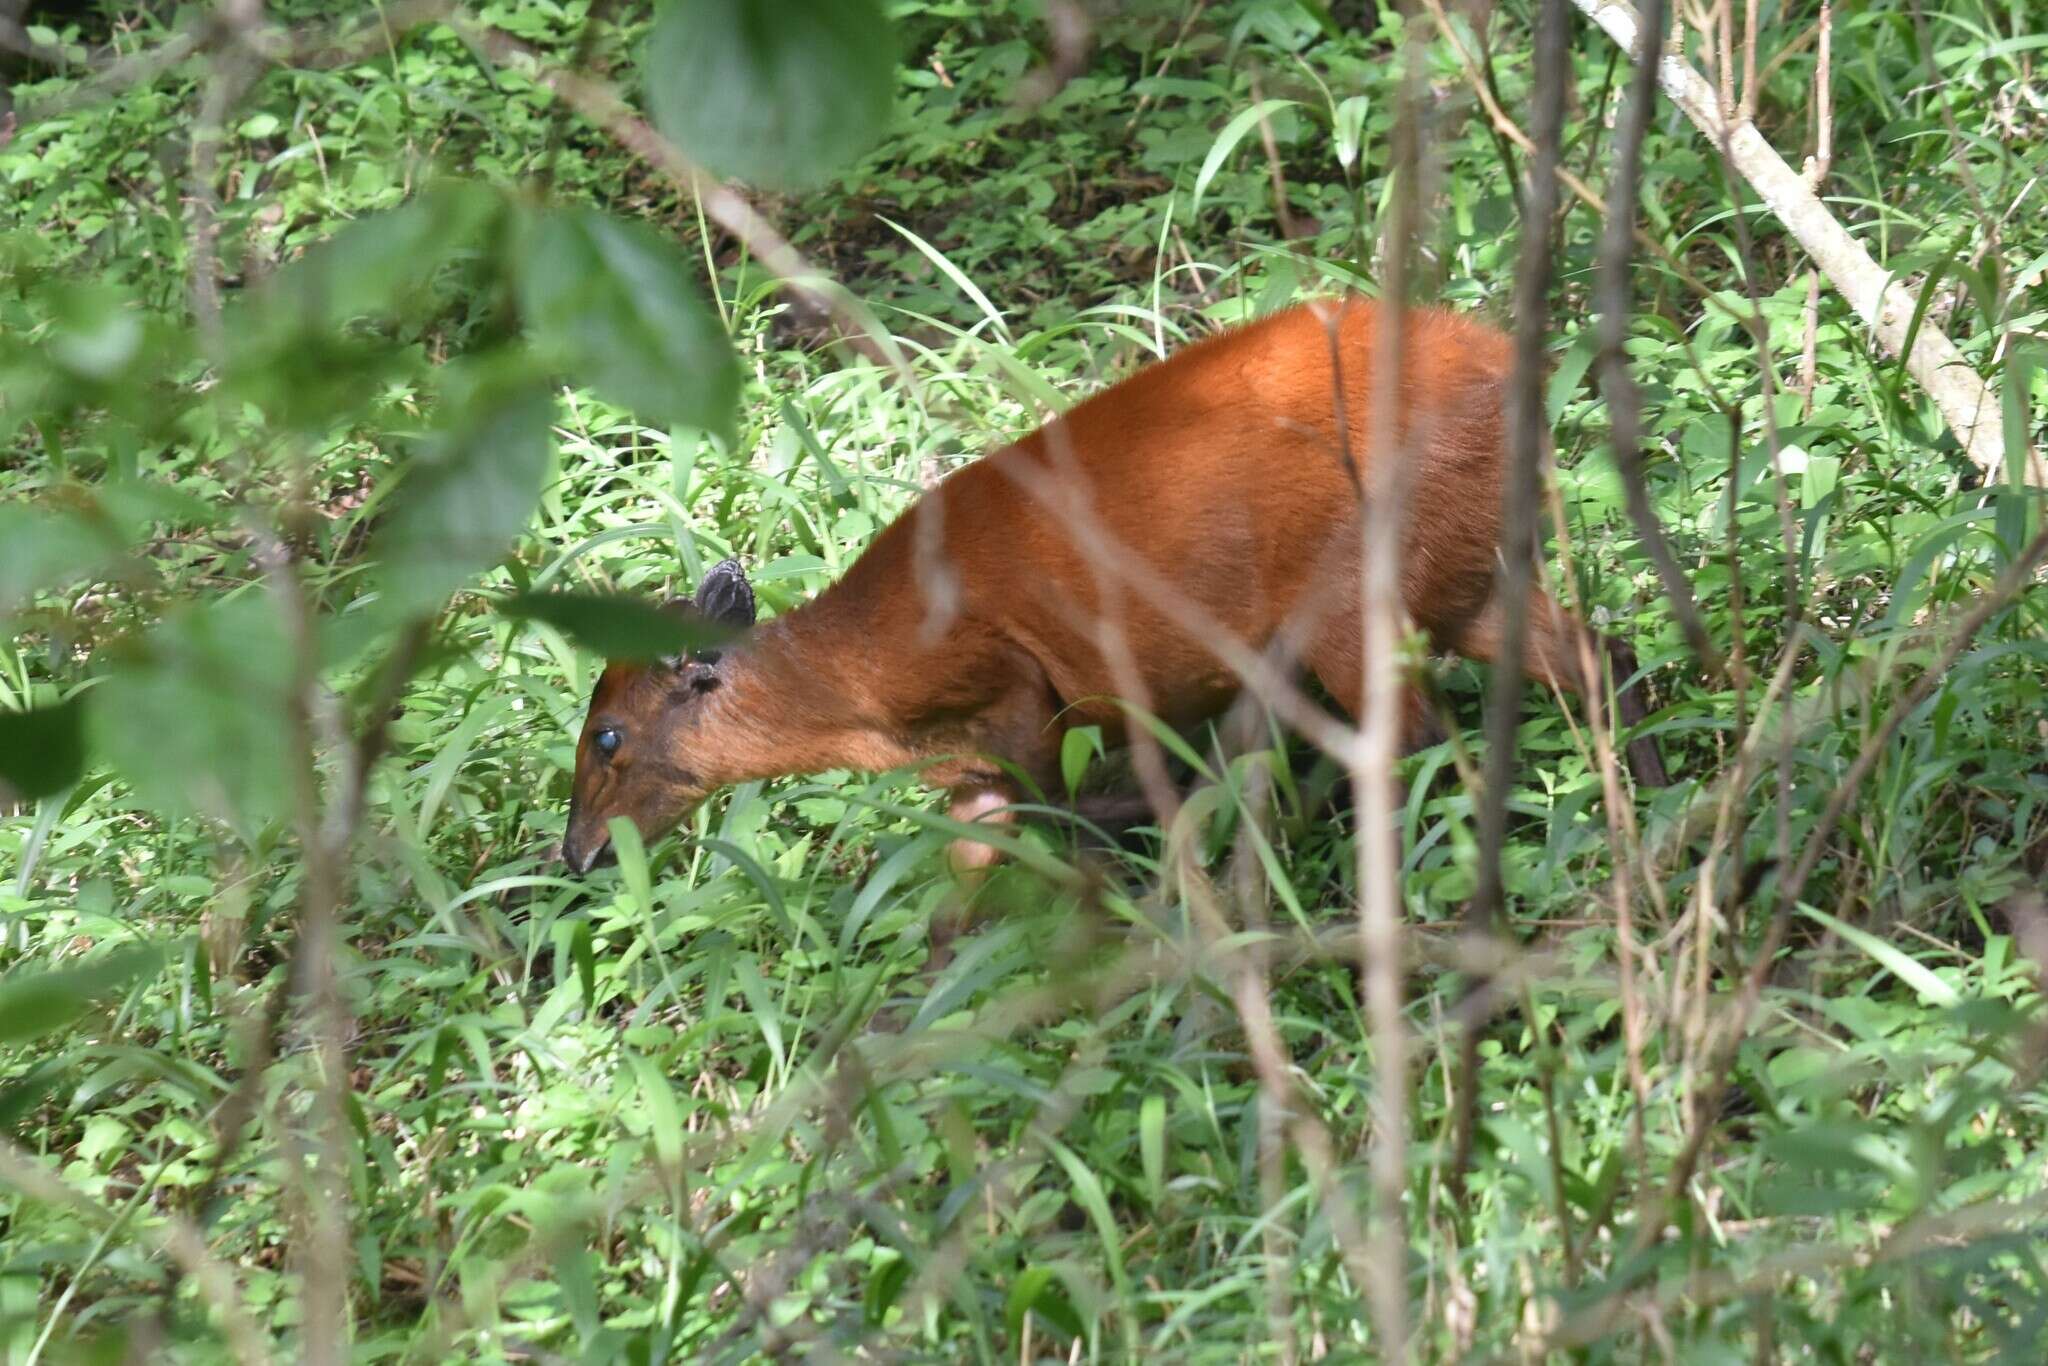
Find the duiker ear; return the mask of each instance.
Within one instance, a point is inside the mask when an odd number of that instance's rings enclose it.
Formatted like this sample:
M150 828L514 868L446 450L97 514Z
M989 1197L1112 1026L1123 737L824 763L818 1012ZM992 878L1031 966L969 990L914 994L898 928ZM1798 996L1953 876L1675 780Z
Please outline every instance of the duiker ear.
M695 595L695 608L706 620L737 628L752 627L756 618L756 605L753 592L738 559L726 559L708 570Z

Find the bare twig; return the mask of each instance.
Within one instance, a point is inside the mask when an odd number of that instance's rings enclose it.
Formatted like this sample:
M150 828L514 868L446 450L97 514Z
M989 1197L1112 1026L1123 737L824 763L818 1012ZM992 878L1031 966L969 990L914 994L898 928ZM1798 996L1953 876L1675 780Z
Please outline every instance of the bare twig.
M1809 187L1819 196L1832 167L1832 0L1823 0L1818 25L1819 45L1813 82L1816 150L1803 169ZM1821 274L1815 269L1808 274L1808 292L1804 310L1800 379L1803 420L1811 417L1817 381L1817 340Z
M1407 1248L1408 1044L1400 970L1404 908L1394 772L1404 711L1400 659L1403 612L1400 584L1401 529L1416 462L1401 448L1400 387L1407 333L1405 305L1422 209L1422 43L1411 34L1401 45L1402 74L1392 147L1396 193L1381 254L1383 295L1392 305L1377 319L1367 434L1368 497L1361 523L1361 685L1359 740L1348 762L1359 814L1356 835L1364 989L1376 1070L1370 1162L1375 1196L1369 1247L1372 1277L1367 1290L1380 1361L1401 1361L1408 1357Z
M1627 510L1689 645L1709 675L1722 672L1723 662L1707 631L1690 584L1674 556L1650 500L1641 449L1641 400L1628 368L1626 349L1630 296L1630 252L1641 185L1641 151L1656 92L1654 63L1638 58L1619 117L1615 165L1599 263L1599 379L1609 413L1613 455L1623 480ZM1649 0L1645 10L1645 33L1657 33L1663 24L1664 0Z
M1528 607L1536 557L1540 473L1546 435L1543 393L1552 263L1547 230L1558 199L1555 172L1560 153L1565 85L1569 69L1563 0L1544 0L1536 36L1535 155L1524 191L1523 226L1515 298L1515 365L1510 392L1508 467L1503 485L1501 563L1494 592L1503 614L1500 645L1493 656L1487 702L1487 749L1479 825L1480 853L1479 879L1472 906L1476 926L1497 933L1503 913L1500 856L1505 836L1506 798L1514 770L1516 734L1523 692Z
M1479 878L1468 912L1468 928L1477 935L1502 935L1505 919L1502 855L1506 837L1507 798L1514 774L1517 732L1524 689L1528 614L1536 557L1541 465L1546 442L1543 390L1552 264L1549 228L1555 217L1566 81L1570 70L1563 0L1545 0L1539 15L1533 58L1536 81L1534 104L1535 151L1524 188L1515 303L1515 367L1510 388L1508 466L1503 484L1501 563L1493 590L1501 615L1501 639L1491 662L1487 699L1484 780L1478 798ZM1452 1191L1461 1198L1476 1125L1478 1036L1490 1011L1466 1010L1459 1034L1461 1072L1452 1156L1445 1176ZM1467 1000L1472 1006L1493 995L1489 983L1476 982Z
M1288 191L1281 158L1270 117L1262 112L1258 120L1263 150L1267 159L1276 219L1283 239L1291 241L1302 235L1297 226L1288 202ZM1252 95L1256 106L1264 103L1256 76L1252 83Z
M1485 110L1494 133L1529 155L1534 156L1534 139L1502 108L1491 77L1466 45L1463 37L1443 9L1443 0L1422 0L1442 34L1450 41L1468 83ZM1734 317L1737 313L1720 292L1701 281L1662 242L1638 226L1633 230L1639 246L1650 252L1706 306ZM1609 211L1604 199L1561 160L1554 171L1558 180L1579 200L1605 217ZM1504 164L1512 171L1512 162L1503 155Z

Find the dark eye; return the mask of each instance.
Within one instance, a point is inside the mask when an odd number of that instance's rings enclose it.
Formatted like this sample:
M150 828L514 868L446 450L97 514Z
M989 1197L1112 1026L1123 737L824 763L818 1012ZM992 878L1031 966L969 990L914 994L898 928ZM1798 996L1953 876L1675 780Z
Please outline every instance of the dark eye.
M622 738L620 732L613 728L608 727L597 730L592 737L592 743L601 754L608 758L615 754L620 746Z

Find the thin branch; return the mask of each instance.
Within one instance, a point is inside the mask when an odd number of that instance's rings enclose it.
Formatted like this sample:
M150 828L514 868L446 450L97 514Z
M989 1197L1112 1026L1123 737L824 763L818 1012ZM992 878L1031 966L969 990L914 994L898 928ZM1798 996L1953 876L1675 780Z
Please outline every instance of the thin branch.
M1641 184L1643 141L1656 98L1654 64L1637 60L1619 116L1614 170L1598 268L1599 318L1599 383L1609 411L1612 452L1623 481L1627 511L1664 590L1683 634L1708 675L1719 675L1726 667L1706 628L1690 583L1675 559L1649 497L1642 453L1640 393L1629 372L1626 351L1631 292L1630 259ZM1647 33L1662 30L1665 0L1650 0L1645 11Z
M1508 466L1503 483L1501 565L1493 591L1502 615L1501 642L1491 662L1486 718L1487 750L1479 821L1480 863L1472 910L1475 925L1487 932L1499 931L1504 910L1500 859L1505 837L1507 791L1512 782L1524 679L1528 607L1536 557L1540 472L1546 434L1543 387L1553 265L1547 231L1558 201L1556 171L1560 155L1565 87L1570 68L1563 0L1544 0L1535 40L1535 155L1524 191L1523 227L1515 295L1514 370L1510 389Z
M1536 558L1540 473L1546 437L1543 386L1553 265L1549 229L1556 215L1566 86L1571 71L1563 0L1543 0L1533 48L1535 148L1522 194L1520 258L1515 293L1514 367L1508 405L1508 465L1503 483L1501 561L1492 593L1502 621L1500 643L1491 660L1486 703L1484 777L1478 800L1478 883L1467 911L1467 928L1476 935L1501 936L1505 923L1503 868L1508 791L1514 779L1517 734L1524 691L1528 614ZM1459 1029L1461 1083L1457 1088L1453 1146L1445 1177L1452 1193L1462 1200L1477 1121L1478 1037L1497 997L1488 982L1476 981L1468 991Z
M1382 293L1389 306L1376 319L1367 432L1368 497L1360 525L1361 688L1358 702L1359 740L1348 765L1358 812L1356 833L1360 951L1364 960L1364 994L1376 1073L1370 1158L1374 1200L1368 1250L1373 1276L1366 1289L1380 1361L1404 1361L1409 1353L1407 1275L1408 1029L1404 1017L1402 958L1404 910L1395 770L1403 723L1401 554L1407 501L1417 465L1403 448L1401 386L1407 331L1406 304L1422 210L1422 48L1417 27L1401 44L1402 69L1392 146L1395 194L1382 251ZM1335 313L1324 324L1338 326Z

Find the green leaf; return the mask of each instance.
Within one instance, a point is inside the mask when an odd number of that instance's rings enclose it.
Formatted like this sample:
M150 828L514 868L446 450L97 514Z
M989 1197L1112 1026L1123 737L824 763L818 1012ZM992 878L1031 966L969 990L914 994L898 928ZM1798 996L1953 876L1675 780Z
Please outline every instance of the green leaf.
M571 954L582 993L586 1012L594 1013L599 1005L596 995L594 937L589 922L585 920L577 923L572 933Z
M759 185L787 188L826 181L879 140L890 122L897 55L896 38L878 0L671 0L658 15L641 60L649 105L657 127L691 156L718 173Z
M1017 1277L1007 1298L1005 1310L1006 1327L1012 1340L1020 1337L1026 1312L1035 1311L1047 1322L1073 1339L1084 1336L1083 1325L1067 1299L1051 1268L1043 1266L1029 1266Z
M20 1043L57 1029L85 1012L95 1001L121 988L145 972L162 964L162 951L154 945L134 944L120 947L81 967L54 971L20 967L0 981L0 1043Z
M0 505L0 615L12 614L27 605L35 595L100 572L117 561L121 551L111 531L76 511L44 504L34 507L22 504Z
M22 712L0 713L0 788L10 788L22 798L35 799L57 794L75 782L84 769L86 753L83 732L83 697L76 697L55 706Z
M107 757L148 805L170 812L197 811L223 819L259 822L279 816L288 809L292 768L287 709L293 671L292 655L275 606L258 592L246 592L171 616L117 662L93 698L87 733L93 748Z
M521 594L502 601L499 611L514 618L539 620L558 629L579 644L610 659L646 661L718 644L733 637L732 629L626 596L574 592Z
M1149 1196L1155 1204L1163 1197L1166 1150L1166 1103L1164 1097L1156 1094L1146 1097L1140 1106L1140 1136L1141 1162Z
M1100 726L1080 726L1070 730L1062 737L1060 760L1063 781L1066 791L1070 797L1076 793L1092 759L1103 754L1104 750Z
M524 239L519 256L518 279L522 312L543 353L557 359L576 379L655 423L699 428L730 437L741 380L740 368L721 323L699 298L684 269L681 247L640 225L625 222L595 210L578 208L545 212Z
M1369 100L1365 95L1349 96L1336 106L1333 120L1337 158L1341 167L1347 170L1358 160L1364 143L1365 124L1370 108Z
M56 322L44 343L51 358L66 371L79 378L108 382L121 380L144 355L147 329L144 315L126 294L108 285L68 283L52 291Z
M1802 905L1800 911L1864 952L1915 990L1926 1005L1944 1008L1956 1006L1961 999L1956 991L1925 966L1886 941L1824 912Z
M552 454L552 396L533 381L492 374L478 382L449 425L417 460L391 497L391 513L375 538L374 550L382 565L377 583L392 606L409 615L435 608L476 573L499 561L510 542L527 526L548 475Z
M230 311L225 332L230 352L224 378L227 394L260 408L273 423L311 433L323 432L338 420L354 424L419 366L419 352L405 345L405 333L349 325L360 319L418 323L450 304L456 290L437 288L443 278L465 279L449 268L491 242L506 205L500 193L479 185L453 181L430 188L396 210L360 218L277 273ZM479 281L470 293L488 298L490 281Z
M1130 1284L1122 1257L1121 1237L1100 1180L1090 1167L1068 1147L1057 1140L1048 1138L1045 1145L1065 1170L1072 1184L1075 1200L1089 1215L1095 1225L1110 1275L1120 1294L1130 1295Z
M684 1118L669 1080L657 1064L640 1053L628 1050L625 1054L646 1112L657 1157L666 1169L673 1172L680 1168L683 1153Z
M864 1296L864 1320L871 1327L880 1327L908 1279L911 1269L909 1260L899 1255L889 1255L878 1262L871 1271Z
M1276 98L1263 100L1242 111L1228 122L1211 147L1200 169L1193 189L1189 212L1191 219L1198 214L1204 193L1224 162L1253 127L1279 110L1294 106L1297 101Z
M416 307L430 279L459 253L480 243L506 205L499 192L479 184L453 181L431 186L397 209L358 219L290 265L278 271L257 301L300 331L325 332L356 318L408 311Z

